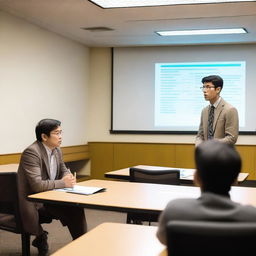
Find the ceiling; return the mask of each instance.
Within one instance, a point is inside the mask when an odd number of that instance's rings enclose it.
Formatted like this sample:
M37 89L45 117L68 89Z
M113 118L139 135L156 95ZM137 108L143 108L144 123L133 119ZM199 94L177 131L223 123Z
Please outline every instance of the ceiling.
M256 43L256 2L209 4L184 5L153 7L103 9L86 0L0 0L0 10L7 12L15 16L20 17L29 22L89 46L98 47L135 46L174 45L203 44L246 43ZM156 34L155 31L166 30L201 29L214 28L234 28L237 27L243 27L250 33L237 35L220 35L186 36L162 37ZM93 31L83 29L81 28L106 27L114 30L103 31L99 30Z

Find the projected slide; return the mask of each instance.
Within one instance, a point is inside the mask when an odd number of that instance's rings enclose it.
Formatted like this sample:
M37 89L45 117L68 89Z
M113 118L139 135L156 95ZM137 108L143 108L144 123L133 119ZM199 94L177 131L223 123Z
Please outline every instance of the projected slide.
M201 81L204 76L213 75L218 75L222 77L224 81L223 89L221 95L225 100L237 108L239 113L239 123L240 127L245 127L245 74L246 66L245 61L230 62L205 62L183 63L155 63L155 105L154 109L155 113L154 123L155 127L171 127L175 130L189 130L187 129L196 130L200 122L200 116L202 108L210 103L204 99L202 90L200 88L202 85Z

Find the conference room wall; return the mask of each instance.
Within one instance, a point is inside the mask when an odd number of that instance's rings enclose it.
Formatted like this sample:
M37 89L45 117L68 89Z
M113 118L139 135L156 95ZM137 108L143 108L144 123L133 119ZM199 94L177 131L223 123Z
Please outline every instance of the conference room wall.
M88 105L89 58L89 48L81 44L31 24L24 20L1 11L0 14L0 25L1 23L0 36L1 40L0 47L0 114L1 118L0 135L0 154L15 153L19 153L23 151L25 147L32 143L35 139L34 130L36 124L40 119L49 117L58 119L62 121L62 127L64 131L63 142L62 146L70 146L74 145L87 144L88 138L88 123L87 119Z
M109 133L111 125L111 48L89 48L51 32L8 14L0 12L1 31L0 36L1 40L0 49L1 58L0 63L0 73L1 77L0 84L0 113L2 122L0 136L1 141L0 154L9 154L0 156L4 163L13 162L13 157L18 158L19 154L12 154L21 152L30 143L34 140L34 127L37 121L45 116L61 119L63 123L64 135L63 146L86 144L88 141L111 142L155 143L156 145L166 143L180 144L180 153L184 152L183 144L189 144L193 149L194 135L115 135ZM240 136L237 144L256 145L255 136ZM255 155L255 147L243 147L243 156L250 156L247 165L251 167L251 157ZM92 172L94 172L93 162L102 160L96 157L92 163ZM47 101L43 100L43 95L47 95ZM193 166L192 161L186 167ZM115 163L114 168L119 165ZM181 153L180 158L184 159Z

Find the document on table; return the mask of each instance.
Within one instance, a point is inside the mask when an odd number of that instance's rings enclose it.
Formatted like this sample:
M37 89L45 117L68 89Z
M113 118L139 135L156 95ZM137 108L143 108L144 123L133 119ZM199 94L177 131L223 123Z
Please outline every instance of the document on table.
M189 178L193 178L194 176L194 171L196 170L192 169L180 169L180 178L184 178L182 179Z
M55 189L56 191L60 191L70 193L81 194L86 195L90 195L98 192L105 191L105 188L98 187L94 187L82 186L76 185L72 188L67 188Z

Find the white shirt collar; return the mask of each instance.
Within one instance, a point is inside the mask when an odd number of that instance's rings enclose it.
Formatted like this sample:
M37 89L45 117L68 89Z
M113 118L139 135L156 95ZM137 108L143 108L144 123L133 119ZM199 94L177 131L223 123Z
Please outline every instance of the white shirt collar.
M213 104L210 104L210 108L212 106L214 106L214 108L217 108L221 100L221 97L219 97L217 101Z
M52 150L46 145L42 142L43 145L46 150L48 156L50 159L51 154L52 156L53 151L54 150Z

